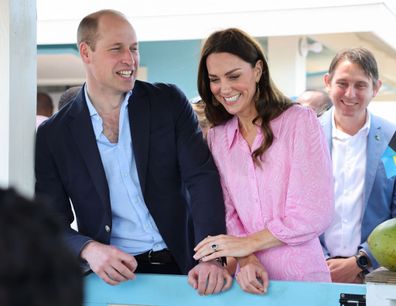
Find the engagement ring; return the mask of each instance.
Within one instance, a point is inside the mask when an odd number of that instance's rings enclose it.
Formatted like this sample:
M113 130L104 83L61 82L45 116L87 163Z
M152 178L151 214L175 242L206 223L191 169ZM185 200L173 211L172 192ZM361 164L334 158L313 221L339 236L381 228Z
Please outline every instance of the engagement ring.
M211 248L215 253L218 249L218 245L216 244L212 244L211 247Z

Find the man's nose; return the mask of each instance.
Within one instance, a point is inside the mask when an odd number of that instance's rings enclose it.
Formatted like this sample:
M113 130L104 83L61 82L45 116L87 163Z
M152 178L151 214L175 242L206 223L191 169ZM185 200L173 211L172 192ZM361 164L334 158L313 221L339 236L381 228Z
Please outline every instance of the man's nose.
M350 97L354 97L356 95L356 91L354 87L355 86L351 86L351 85L347 87L345 94L345 96Z
M123 54L123 62L129 65L133 65L135 61L134 57L131 51L129 50L125 50L125 52Z

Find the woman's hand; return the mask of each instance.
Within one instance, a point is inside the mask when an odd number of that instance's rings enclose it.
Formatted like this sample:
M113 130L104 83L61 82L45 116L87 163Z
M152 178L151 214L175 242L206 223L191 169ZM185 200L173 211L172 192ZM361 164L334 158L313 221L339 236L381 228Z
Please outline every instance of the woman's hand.
M245 237L238 237L227 235L220 235L216 236L209 236L200 242L194 249L195 253L194 258L196 260L208 261L212 260L216 258L225 257L242 257L250 255L256 251L255 246L255 240L249 236Z
M264 267L253 253L252 255L238 259L238 261L240 268L239 272L236 275L236 279L242 290L249 293L258 294L265 294L267 291L269 281L268 279L268 275Z
M209 236L201 241L194 249L195 253L194 258L196 260L208 261L220 257L244 257L254 253L255 252L285 244L274 236L266 229L263 230L244 237L238 237L227 235Z

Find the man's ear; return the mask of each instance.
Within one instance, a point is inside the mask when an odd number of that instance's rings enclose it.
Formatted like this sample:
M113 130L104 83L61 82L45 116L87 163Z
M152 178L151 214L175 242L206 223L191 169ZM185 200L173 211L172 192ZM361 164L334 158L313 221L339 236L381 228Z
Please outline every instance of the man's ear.
M81 58L84 63L89 63L90 59L90 54L91 50L89 46L86 42L81 42L79 46L79 50Z
M382 85L382 81L381 80L377 80L376 84L374 84L373 89L373 98L377 95Z
M331 81L329 73L326 73L323 78L324 83L326 87L329 90L330 89Z

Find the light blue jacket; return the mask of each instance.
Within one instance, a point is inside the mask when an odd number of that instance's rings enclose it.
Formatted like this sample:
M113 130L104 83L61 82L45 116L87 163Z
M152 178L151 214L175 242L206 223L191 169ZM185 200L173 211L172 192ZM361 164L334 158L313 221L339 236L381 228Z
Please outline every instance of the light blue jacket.
M371 123L367 141L367 156L364 195L364 210L361 231L361 243L358 249L362 249L367 253L370 258L373 268L377 268L379 264L372 255L367 244L367 239L369 235L376 226L386 220L396 217L396 177L387 178L383 162L381 160L382 155L387 147L396 129L396 125L389 122L377 116L370 114ZM331 109L319 118L330 148L331 154L332 138L332 111ZM321 242L325 252L327 252L322 234Z

